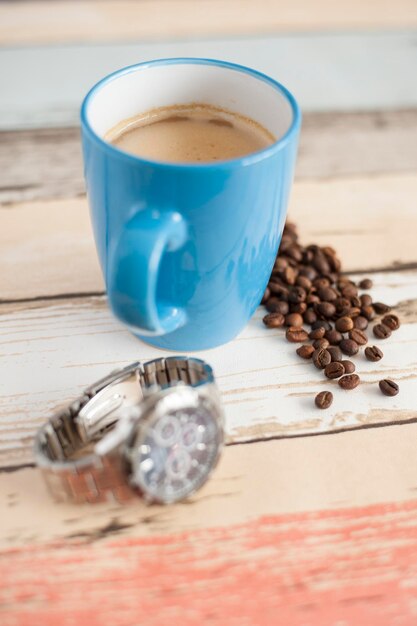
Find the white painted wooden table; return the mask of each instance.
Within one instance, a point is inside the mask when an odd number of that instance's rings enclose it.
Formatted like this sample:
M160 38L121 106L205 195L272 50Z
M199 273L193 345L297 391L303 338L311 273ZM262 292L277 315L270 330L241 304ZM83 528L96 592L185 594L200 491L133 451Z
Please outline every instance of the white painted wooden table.
M417 564L417 373L417 83L409 79L417 69L415 38L417 15L415 2L399 0L394 13L389 3L355 2L303 2L297 12L292 3L261 2L206 0L48 2L0 4L0 404L0 543L1 549L0 624L7 626L73 624L107 626L185 624L323 626L360 624L408 626L416 624ZM290 212L303 241L334 245L347 271L357 278L370 275L374 281L373 298L395 306L403 325L383 346L385 357L377 366L359 357L356 365L364 384L351 393L335 388L335 400L329 411L317 412L312 398L329 383L313 368L298 359L281 332L263 328L261 308L235 342L198 354L213 364L226 408L227 448L212 481L189 502L171 507L101 505L76 507L52 504L33 462L31 448L34 432L49 414L97 378L131 361L158 357L162 353L133 338L109 313L93 244L83 184L76 113L83 93L98 77L119 66L144 59L185 54L215 56L250 64L288 83L303 104L304 123ZM381 395L375 382L386 376L400 383L401 393L393 399Z

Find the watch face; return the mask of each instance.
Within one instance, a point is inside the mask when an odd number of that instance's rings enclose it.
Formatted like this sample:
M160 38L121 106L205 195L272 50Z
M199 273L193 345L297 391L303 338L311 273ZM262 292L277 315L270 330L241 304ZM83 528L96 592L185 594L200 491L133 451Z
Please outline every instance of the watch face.
M132 482L153 500L168 503L180 500L196 490L204 483L217 460L222 439L222 431L212 413L204 406L179 408L161 415L157 415L142 429L140 438L136 439L132 459Z

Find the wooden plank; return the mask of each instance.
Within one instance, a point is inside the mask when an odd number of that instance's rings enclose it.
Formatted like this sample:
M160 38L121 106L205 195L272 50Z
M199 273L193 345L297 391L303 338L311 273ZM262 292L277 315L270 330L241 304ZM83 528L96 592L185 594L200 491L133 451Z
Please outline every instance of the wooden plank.
M0 550L26 545L39 545L50 540L92 542L99 539L112 540L116 534L132 539L149 539L153 537L244 524L252 520L279 515L292 515L383 504L388 501L400 503L415 497L417 458L414 452L417 423L376 429L346 432L338 435L253 443L226 447L218 467L206 485L186 503L169 506L147 505L139 499L127 505L108 503L93 506L89 505L56 504L50 497L40 473L35 467L0 473L0 500L2 508L2 522L0 536ZM107 528L112 520L115 528Z
M412 110L345 113L312 113L304 115L298 155L296 178L313 178L389 173L417 171L417 111Z
M80 132L78 128L66 129L43 129L36 131L12 131L0 133L0 205L25 201L56 198L76 197L85 193L81 152Z
M417 342L417 271L374 274L374 299L398 306L404 324L388 341L381 343L385 356L379 364L370 363L361 355L357 360L357 368L364 385L352 392L344 392L338 388L337 381L329 381L310 363L302 362L294 353L295 347L284 340L283 331L266 329L262 323L263 310L259 309L240 336L222 347L196 354L210 362L216 373L226 410L226 430L229 443L269 438L317 434L392 422L405 422L416 419L417 387L417 372L414 346ZM28 462L31 458L31 442L36 429L54 409L80 394L86 386L115 368L136 360L146 360L159 357L160 351L137 340L112 317L102 297L58 301L50 301L2 305L0 319L0 466ZM334 389L335 399L330 410L320 412L314 407L313 397L322 389ZM392 378L400 383L401 393L394 398L387 398L380 393L376 382L385 377Z
M213 36L298 31L319 31L357 29L411 28L417 25L417 12L414 0L399 0L394 11L388 0L379 1L377 10L371 1L352 0L335 3L330 0L318 0L313 4L305 0L294 5L290 0L282 0L278 3L271 0L258 0L255 5L251 0L201 0L197 2L190 0L139 2L132 0L120 0L116 3L107 1L89 0L81 2L30 1L31 3L7 1L0 4L0 45L49 44L55 42L105 41L116 40Z
M249 624L260 626L324 626L364 624L411 626L416 620L415 600L417 588L416 500L398 505L379 505L353 510L257 518L231 526L163 536L159 534L148 539L116 538L124 530L123 523L109 517L102 531L116 534L112 541L89 542L102 538L101 532L92 539L82 534L72 541L60 542L53 539L41 546L26 545L3 552L2 590L2 626L52 625L129 626L140 623L149 626L164 626L171 623L192 626L209 623L217 626ZM39 502L33 501L30 516L36 509ZM185 507L189 516L193 508Z
M304 111L338 111L417 108L417 82L409 79L415 72L417 57L414 32L394 33L307 34L221 39L110 44L3 48L0 55L0 130L41 127L77 125L79 106L87 90L101 77L121 67L150 59L183 56L194 57L218 58L251 66L279 80L292 90L297 97Z
M342 113L307 113L304 117L296 173L297 178L322 178L338 176L417 171L417 110ZM82 195L85 189L82 168L79 128L62 128L13 131L0 133L0 204L14 203L42 199L57 199Z
M86 199L51 201L14 205L13 209L6 206L0 209L0 261L2 268L0 275L0 292L2 300L19 298L57 295L64 293L78 294L103 291L103 282L95 250ZM15 281L18 274L20 281Z
M378 270L406 266L415 262L415 233L417 229L417 215L415 209L415 199L417 195L417 174L394 174L396 175L371 176L299 181L295 183L290 203L290 217L299 224L302 241L333 245L340 253L346 271ZM42 201L0 207L0 299L10 300L70 294L96 293L103 290L103 283L96 256L85 198L68 200Z

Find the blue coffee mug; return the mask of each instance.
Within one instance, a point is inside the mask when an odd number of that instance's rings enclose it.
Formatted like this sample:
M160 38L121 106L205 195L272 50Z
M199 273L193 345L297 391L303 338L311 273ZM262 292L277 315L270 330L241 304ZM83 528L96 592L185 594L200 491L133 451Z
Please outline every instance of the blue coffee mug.
M301 118L299 108L293 96L278 82L252 69L216 60L178 58L141 63L120 70L106 77L93 87L84 100L81 112L82 135L86 183L96 244L112 311L132 332L153 345L175 351L201 350L221 345L235 337L247 323L262 298L275 260L285 220L288 198L292 182ZM125 153L105 140L106 133L120 121L154 108L189 103L204 103L233 111L253 119L269 130L278 139L267 148L236 159L200 164L158 162Z

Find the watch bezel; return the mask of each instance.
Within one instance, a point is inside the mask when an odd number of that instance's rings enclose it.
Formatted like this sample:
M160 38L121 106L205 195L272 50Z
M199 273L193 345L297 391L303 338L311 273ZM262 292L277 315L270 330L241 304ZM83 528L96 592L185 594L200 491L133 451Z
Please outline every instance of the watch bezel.
M138 491L144 500L149 503L170 504L187 499L201 488L207 482L219 461L224 443L224 415L217 389L214 383L208 383L203 386L191 387L179 381L177 384L166 389L149 394L142 404L140 417L133 426L124 446L124 457L127 467L128 480L131 487ZM155 419L161 418L168 413L184 408L197 408L201 406L208 410L217 424L219 439L215 458L209 470L189 493L185 497L178 499L159 498L147 490L146 486L139 478L139 472L135 472L136 460L137 456L136 451L143 441L150 425Z

